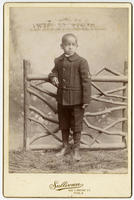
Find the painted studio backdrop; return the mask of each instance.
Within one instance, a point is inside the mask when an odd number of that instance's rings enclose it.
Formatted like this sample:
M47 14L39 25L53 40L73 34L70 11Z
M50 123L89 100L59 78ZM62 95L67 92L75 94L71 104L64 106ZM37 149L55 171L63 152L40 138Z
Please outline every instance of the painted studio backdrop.
M107 76L120 76L120 74L124 74L124 63L127 62L128 56L128 10L125 8L76 8L18 8L10 8L10 11L10 82L10 150L23 148L24 120L24 110L23 65L23 59L28 60L31 65L31 74L38 75L46 75L50 72L54 65L54 59L63 53L60 47L62 35L66 33L74 33L78 39L78 46L77 53L81 56L87 59L90 67L90 71L93 76L102 69L102 70L99 74ZM112 123L113 123L120 118L122 118L123 109L112 112L105 112L100 115L88 116L88 122L94 127L88 127L84 123L84 132L90 134L90 136L83 135L83 141L86 140L90 145L100 131L96 130L96 126L100 129L104 129ZM113 105L106 101L98 101L94 99L88 107L87 112L93 113L100 112L110 109L116 106L123 106L124 99L119 98L115 99L110 97L106 100L114 100L118 103ZM106 144L121 143L123 138L118 135L113 136L109 135L110 129L107 129L106 134L101 134L93 145ZM40 102L40 100L35 96L33 96L31 102L35 106L42 111L49 117L57 120L57 117L47 105ZM51 136L46 137L42 137L33 144L39 147L43 145L49 148L54 148L60 144L60 142ZM123 87L123 83L94 82L93 84L104 91L109 91L118 88ZM46 120L43 121L42 117L35 112L31 111L30 116L41 122L50 129L52 130L58 125ZM31 121L31 133L30 137L37 136L47 131L35 123ZM47 83L42 85L42 88L46 89L52 92L56 92L56 88L50 84ZM120 123L111 128L115 132L122 132L122 124ZM92 92L93 98L97 97L99 90L93 87ZM45 98L56 106L55 100L46 95ZM118 95L119 96L123 96L123 91L122 89ZM55 135L60 139L60 131ZM111 71L105 70L110 69Z

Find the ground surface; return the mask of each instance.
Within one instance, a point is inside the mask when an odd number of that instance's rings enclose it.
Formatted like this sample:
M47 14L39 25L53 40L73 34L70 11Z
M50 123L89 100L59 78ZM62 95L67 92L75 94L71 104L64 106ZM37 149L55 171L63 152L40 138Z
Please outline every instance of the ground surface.
M10 173L64 173L127 173L127 152L124 148L124 150L112 150L114 151L108 150L90 151L86 149L83 149L80 151L82 158L80 162L75 162L72 157L72 153L61 158L57 158L55 155L57 151L57 150L32 151L10 151L10 155L9 158L10 160L9 165L9 169Z

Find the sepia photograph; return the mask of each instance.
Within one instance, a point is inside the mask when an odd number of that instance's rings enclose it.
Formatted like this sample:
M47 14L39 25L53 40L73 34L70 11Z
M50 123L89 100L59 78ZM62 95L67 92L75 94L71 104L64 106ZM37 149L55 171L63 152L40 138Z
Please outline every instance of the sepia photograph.
M5 62L4 75L4 88L5 94L4 98L7 103L4 114L6 120L4 123L7 127L4 131L4 151L5 157L4 161L5 169L5 189L7 196L36 197L126 197L131 195L131 180L130 176L131 172L131 4L119 3L100 3L96 4L88 3L23 3L6 3L4 9L5 22L4 37L4 58ZM47 187L43 194L42 181L37 182L42 189L37 189L39 193L17 190L9 188L9 177L16 177L15 187L18 180L22 181L20 187L26 182L30 184L26 177L29 176L34 178L34 176L47 177L46 181ZM103 175L111 178L110 186L104 176L104 183L109 189L105 191L97 193L99 183L97 177L103 182ZM113 176L117 185L119 179L122 178L122 186L115 186L117 190L111 188ZM126 182L126 190L121 191L121 187L125 187ZM98 186L96 190L92 184L93 183ZM90 179L91 189L88 185ZM35 184L35 179L31 184Z

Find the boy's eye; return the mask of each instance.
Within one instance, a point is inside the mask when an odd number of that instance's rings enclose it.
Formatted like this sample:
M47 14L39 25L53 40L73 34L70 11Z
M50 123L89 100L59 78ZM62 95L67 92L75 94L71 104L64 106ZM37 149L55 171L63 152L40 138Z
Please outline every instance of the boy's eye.
M70 45L75 46L75 43L68 43L65 45L70 46L72 46Z

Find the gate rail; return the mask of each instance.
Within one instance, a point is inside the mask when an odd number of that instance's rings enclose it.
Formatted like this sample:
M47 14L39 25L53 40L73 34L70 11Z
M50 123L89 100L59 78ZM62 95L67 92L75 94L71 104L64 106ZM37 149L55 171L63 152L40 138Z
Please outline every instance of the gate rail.
M84 132L81 134L88 136L93 140L88 144L81 140L81 144L85 144L89 148L105 149L110 148L126 148L127 144L127 85L128 81L127 76L127 63L125 60L124 65L124 75L123 75L116 71L104 67L91 77L91 82L92 86L99 92L93 96L92 94L91 100L98 102L107 103L114 106L106 109L102 111L94 112L85 112L84 115L83 121L87 127L98 132L97 136L93 137L90 133ZM46 82L49 82L48 75L37 75L31 74L31 65L29 61L23 60L24 84L24 133L23 146L24 150L32 149L31 145L40 138L45 137L50 135L54 137L58 141L61 143L61 139L55 134L58 132L58 127L52 132L45 124L38 120L30 116L30 112L32 111L39 115L43 119L47 120L53 123L58 124L58 120L51 118L35 107L31 105L31 95L35 96L45 103L54 113L57 113L57 109L46 99L44 95L39 93L43 93L51 97L56 98L56 94L53 93L45 89L38 87ZM104 128L101 128L92 124L88 121L88 117L100 116L109 113L116 111L119 111L122 110L122 117L108 125ZM99 138L102 133L105 135L114 135L122 137L122 144L113 144L110 146L105 145L107 144L102 144L102 147L99 143ZM42 134L31 139L29 137L31 130L31 121L41 126L46 130L47 130L46 134ZM120 87L106 91L104 91L94 83L101 82L121 83L124 84ZM110 128L115 126L115 125L122 122L122 131L109 131ZM110 76L99 75L104 71L110 72ZM113 93L122 91L122 95L113 94ZM108 97L114 98L118 100L105 99ZM34 85L33 81L38 81L38 83ZM97 147L92 147L95 143ZM70 139L72 141L72 135ZM105 96L106 98L101 98Z

